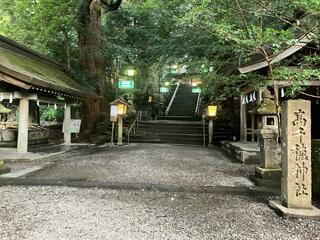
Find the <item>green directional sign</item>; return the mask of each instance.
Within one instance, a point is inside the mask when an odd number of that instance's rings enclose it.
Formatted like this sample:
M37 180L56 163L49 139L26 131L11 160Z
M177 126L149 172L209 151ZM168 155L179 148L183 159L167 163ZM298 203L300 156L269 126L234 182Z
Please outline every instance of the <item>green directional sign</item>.
M197 87L199 88L192 88L192 93L201 93L201 88Z
M160 93L168 93L169 92L169 88L167 87L160 87Z
M131 80L120 79L119 82L119 88L122 89L133 89L134 87L134 82L135 81Z

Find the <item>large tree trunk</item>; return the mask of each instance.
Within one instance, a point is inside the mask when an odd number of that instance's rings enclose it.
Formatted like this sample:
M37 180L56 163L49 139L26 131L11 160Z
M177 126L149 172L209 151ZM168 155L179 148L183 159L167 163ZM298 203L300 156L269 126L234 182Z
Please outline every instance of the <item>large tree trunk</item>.
M108 109L108 104L107 99L108 89L106 70L106 62L101 53L103 48L102 35L100 26L101 22L101 12L102 6L106 7L107 11L112 11L117 9L121 5L121 0L117 0L116 2L103 0L82 0L79 10L78 17L79 24L78 41L80 52L80 64L82 69L86 71L90 77L96 81L96 93L101 97L98 102L85 101L85 111L86 119L84 122L84 127L87 132L92 130L100 114Z

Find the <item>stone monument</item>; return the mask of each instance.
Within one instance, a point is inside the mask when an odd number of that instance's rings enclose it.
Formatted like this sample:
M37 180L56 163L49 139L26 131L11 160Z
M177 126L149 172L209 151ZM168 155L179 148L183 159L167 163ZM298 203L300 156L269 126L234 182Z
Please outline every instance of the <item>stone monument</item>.
M280 211L285 217L308 218L320 218L320 210L312 206L311 177L312 173L311 166L311 102L304 100L288 100L282 106L282 161L281 202L274 201L270 201L270 206L275 209Z

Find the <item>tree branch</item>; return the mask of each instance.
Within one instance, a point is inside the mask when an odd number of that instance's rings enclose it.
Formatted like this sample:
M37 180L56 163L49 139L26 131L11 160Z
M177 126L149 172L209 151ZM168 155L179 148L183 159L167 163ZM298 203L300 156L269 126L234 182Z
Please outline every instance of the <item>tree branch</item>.
M250 38L252 39L251 32L248 24L243 11L239 2L239 0L236 0L237 5L241 15L246 28Z

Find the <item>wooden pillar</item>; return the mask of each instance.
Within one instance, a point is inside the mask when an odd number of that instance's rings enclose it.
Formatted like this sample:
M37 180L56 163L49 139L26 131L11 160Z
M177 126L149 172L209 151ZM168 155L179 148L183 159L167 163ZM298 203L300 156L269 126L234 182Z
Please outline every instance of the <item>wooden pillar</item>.
M255 128L255 118L254 114L251 114L251 142L255 142L255 132L254 134Z
M240 101L240 141L245 142L247 142L247 106L244 104L243 103L245 99L245 95L241 94Z
M19 109L19 121L18 132L17 151L20 153L27 153L28 151L28 135L29 115L29 100L25 98L23 98L20 100Z
M213 119L211 119L213 118L209 119L209 146L213 146Z
M122 116L119 116L118 119L118 141L117 145L119 146L123 145L123 120Z
M70 130L71 120L71 106L67 104L64 113L64 143L67 145L71 144L71 134Z

